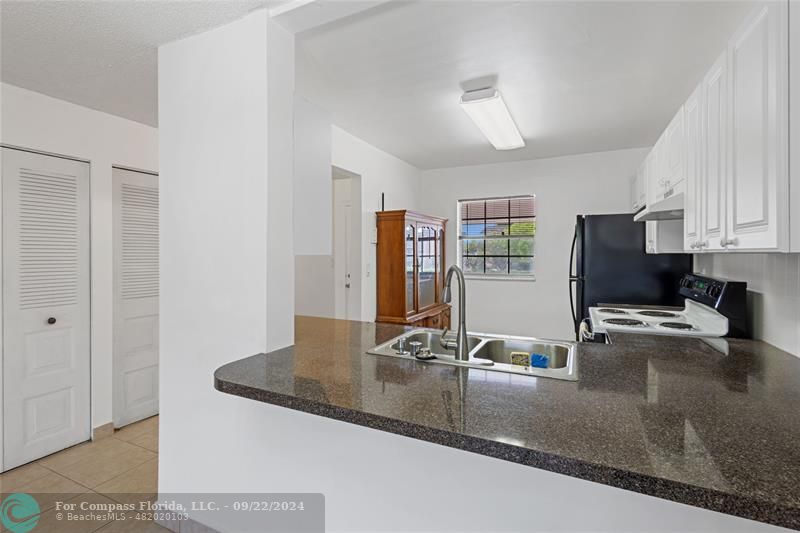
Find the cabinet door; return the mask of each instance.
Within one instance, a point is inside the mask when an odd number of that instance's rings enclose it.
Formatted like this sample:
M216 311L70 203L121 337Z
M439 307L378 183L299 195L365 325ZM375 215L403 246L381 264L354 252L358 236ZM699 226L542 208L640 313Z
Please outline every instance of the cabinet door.
M428 225L420 225L417 230L417 260L418 310L421 311L436 304L437 298L436 294L437 284L436 274L437 252L436 246L437 236L436 228Z
M704 106L704 165L700 191L700 226L701 239L705 245L705 250L721 250L720 241L726 221L725 213L726 207L725 203L727 162L727 134L728 128L727 115L728 111L727 54L723 54L715 63L702 82Z
M651 254L656 254L657 238L657 221L646 221L646 245L645 249L646 253Z
M445 235L443 226L437 229L437 243L436 243L438 252L437 261L437 273L436 277L437 281L437 303L442 303L440 300L441 292L444 286L444 274L447 267L445 253Z
M645 162L645 182L647 205L651 205L663 198L663 178L660 181L658 168L659 158L660 144L657 142L652 151L649 153Z
M684 244L683 237L683 221L679 219L669 220L646 221L646 253L653 254L663 254L682 253Z
M729 109L730 147L727 198L727 222L723 245L734 250L786 250L788 238L788 154L787 150L788 122L787 96L788 76L787 3L765 3L758 8L729 43L730 95Z
M636 190L638 197L637 204L639 209L645 208L647 200L646 195L646 190L645 175L646 177L645 165L643 164L639 169L637 173L636 180Z
M789 87L793 89L789 93L790 125L791 130L789 135L790 143L789 151L790 163L790 217L791 225L790 230L791 242L790 251L794 253L800 252L800 89L800 37L800 4L792 2L789 7L789 22L790 48L789 55L790 61L789 72L790 76Z
M664 133L663 158L664 163L662 170L665 174L664 181L665 196L671 195L670 191L677 193L677 189L678 185L684 182L686 171L686 164L685 155L686 149L685 126L685 118L684 107L682 106L668 126Z
M416 236L415 226L412 224L407 224L405 230L405 291L406 311L407 315L415 313L417 309L416 298L416 287L415 283L416 277L416 262L415 258L416 242L415 240Z
M700 190L703 179L703 102L701 85L694 92L685 104L686 136L686 176L684 210L684 249L689 252L702 250L702 243L700 237L700 212L701 208L700 195Z

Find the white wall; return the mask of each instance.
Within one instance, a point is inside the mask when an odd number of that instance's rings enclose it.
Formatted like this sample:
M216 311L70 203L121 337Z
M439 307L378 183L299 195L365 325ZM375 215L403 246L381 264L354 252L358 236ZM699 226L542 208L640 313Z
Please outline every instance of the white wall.
M268 127L268 219L267 322L267 349L270 351L294 344L294 235L293 231L294 159L294 45L294 35L267 17L267 40L268 98L267 105ZM255 18L265 18L263 12Z
M420 170L398 158L380 150L334 125L332 129L332 165L361 176L361 225L362 229L361 321L374 321L376 314L375 255L376 250L372 237L375 226L375 212L381 210L381 193L385 193L385 209L418 209L420 189Z
M649 149L631 149L540 160L422 171L420 208L423 212L448 218L447 235L447 260L450 265L456 262L457 224L457 200L510 195L535 194L537 207L537 230L534 262L536 281L467 280L467 329L475 331L533 336L562 339L573 339L574 335L568 296L569 257L576 216L580 214L629 213L630 180ZM453 321L457 320L457 298L453 294Z
M334 270L334 255L295 255L295 311L297 315L330 318L336 318L336 298Z
M375 147L334 125L331 129L331 164L347 172L360 176L360 187L361 205L360 209L361 247L360 282L361 316L355 320L374 321L376 311L375 260L375 245L372 241L375 227L375 212L381 209L381 193L385 193L385 209L418 209L420 187L420 171L415 167ZM331 268L332 260L331 255L317 256L306 255L297 258L296 273L298 286L295 291L298 314L330 317L334 316L333 300L311 301L318 294L333 298L333 273L326 272L318 277L311 277L312 272ZM327 232L331 230L332 220L329 213L326 218L315 216L315 223Z
M272 258L268 252L268 211L280 202L285 202L291 219L291 195L287 199L282 175L276 188L267 183L269 172L287 172L285 165L267 160L272 157L276 116L268 115L268 104L280 93L268 91L268 19L263 9L228 25L159 48L159 85L161 196L161 333L160 398L161 402L159 492L190 492L201 487L216 488L214 464L223 456L245 477L236 459L249 461L257 454L241 455L234 450L251 435L224 431L227 421L237 418L236 404L213 389L213 371L223 363L266 350L275 307L283 305L283 299L269 300L268 274L273 272ZM233 446L221 455L221 445ZM291 319L292 307L283 310ZM277 272L285 266L279 262Z
M296 255L332 255L332 233L326 230L330 226L319 226L322 221L330 221L332 216L331 147L331 123L329 115L326 111L301 97L297 97L295 101L294 128L294 186L297 193L294 197L294 243Z
M669 501L413 439L237 397L220 395L219 402L226 404L233 415L209 426L224 437L224 447L214 455L223 459L188 473L180 487L186 492L236 492L240 493L319 492L325 496L325 523L327 532L361 531L378 532L399 531L480 532L491 531L632 533L646 531L653 533L716 532L777 533L785 529ZM208 517L207 525L224 532L227 526Z
M701 274L743 281L747 281L749 294L748 304L753 336L800 357L800 254L732 254L695 254L695 271Z
M112 214L112 164L151 171L158 171L158 130L152 127L79 106L7 84L0 84L0 98L2 102L2 121L0 125L0 143L90 160L91 166L91 291L92 316L91 321L92 371L92 426L97 427L112 421L113 275Z

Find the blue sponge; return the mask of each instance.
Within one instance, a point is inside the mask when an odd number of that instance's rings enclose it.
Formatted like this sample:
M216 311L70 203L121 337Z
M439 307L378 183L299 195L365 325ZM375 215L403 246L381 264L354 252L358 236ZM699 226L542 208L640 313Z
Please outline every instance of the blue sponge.
M532 353L530 356L530 366L540 368L547 368L549 360L548 356L540 354Z

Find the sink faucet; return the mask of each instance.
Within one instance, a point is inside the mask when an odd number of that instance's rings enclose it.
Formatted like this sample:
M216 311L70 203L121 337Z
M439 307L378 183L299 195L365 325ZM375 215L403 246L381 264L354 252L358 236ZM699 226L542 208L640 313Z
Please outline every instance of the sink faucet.
M461 361L469 361L469 348L467 340L467 333L465 323L465 280L462 270L458 267L454 265L448 269L442 293L442 299L443 303L450 303L452 298L451 293L451 282L454 274L458 277L459 299L459 322L458 329L455 341L446 339L448 328L444 329L440 342L442 347L449 350L455 350L455 359Z

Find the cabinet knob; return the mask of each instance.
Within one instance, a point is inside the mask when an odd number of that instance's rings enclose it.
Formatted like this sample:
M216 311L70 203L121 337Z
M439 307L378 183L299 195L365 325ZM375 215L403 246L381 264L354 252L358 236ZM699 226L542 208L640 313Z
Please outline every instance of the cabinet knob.
M720 245L723 247L733 246L737 246L738 244L738 238L730 238L732 239L721 238L720 241Z
M690 246L691 249L695 249L698 248L698 243L695 241L691 243Z
M57 322L56 318L52 317L49 317L47 320L47 324L50 325L52 325L56 323Z

